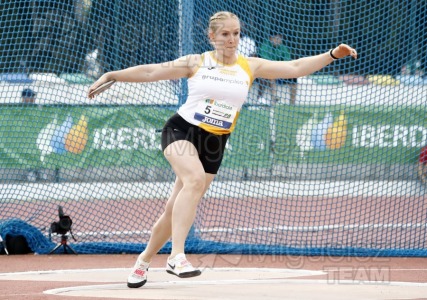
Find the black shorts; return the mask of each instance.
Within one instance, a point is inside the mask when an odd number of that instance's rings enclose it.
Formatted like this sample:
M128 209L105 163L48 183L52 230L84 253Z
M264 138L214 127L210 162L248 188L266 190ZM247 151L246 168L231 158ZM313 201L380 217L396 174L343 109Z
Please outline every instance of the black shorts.
M161 142L163 152L167 146L178 140L185 140L191 142L195 147L199 155L199 158L203 166L206 173L217 174L223 158L225 147L230 134L221 135L217 135L210 133L199 127L189 123L178 114L175 114L168 120L163 128Z

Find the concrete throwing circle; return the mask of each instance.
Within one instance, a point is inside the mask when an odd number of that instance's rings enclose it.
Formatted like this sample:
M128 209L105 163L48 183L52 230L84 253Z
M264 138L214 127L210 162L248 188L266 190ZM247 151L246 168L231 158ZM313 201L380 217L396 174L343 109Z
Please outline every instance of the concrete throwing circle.
M283 269L224 268L218 268L204 269L201 276L193 278L181 279L168 274L162 268L154 268L150 269L147 285L137 289L128 289L125 282L130 269L120 269L63 270L55 271L25 272L0 274L0 280L51 281L103 283L84 286L73 286L48 290L43 293L52 295L65 296L102 298L168 300L174 299L181 300L208 300L231 299L241 300L254 299L291 299L342 300L344 295L347 300L374 299L378 300L395 299L417 299L427 296L427 284L423 283L351 281L343 280L339 281L303 279L308 276L328 275L322 271Z

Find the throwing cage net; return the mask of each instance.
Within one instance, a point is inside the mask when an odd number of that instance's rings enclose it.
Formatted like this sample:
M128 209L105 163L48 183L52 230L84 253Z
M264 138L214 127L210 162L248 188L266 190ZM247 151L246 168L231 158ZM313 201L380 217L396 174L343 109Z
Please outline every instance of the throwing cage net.
M298 79L270 81L258 79L252 85L248 99L228 144L222 167L210 189L200 202L196 219L187 241L187 251L195 253L237 253L426 256L426 197L422 179L424 174L420 150L427 144L426 75L427 5L425 1L289 1L227 0L135 1L71 0L17 1L3 0L0 5L0 188L0 233L5 241L7 235L24 235L34 252L49 253L61 236L75 236L68 241L78 253L139 253L148 241L152 226L163 210L175 178L160 149L160 131L164 123L186 99L186 80L145 83L118 83L92 101L85 96L91 83L105 72L147 63L169 61L184 55L212 50L206 35L209 17L218 11L227 10L238 14L242 24L241 54L278 60L288 60L323 53L343 42L359 50L359 60L341 59L312 75ZM161 251L170 251L169 242Z

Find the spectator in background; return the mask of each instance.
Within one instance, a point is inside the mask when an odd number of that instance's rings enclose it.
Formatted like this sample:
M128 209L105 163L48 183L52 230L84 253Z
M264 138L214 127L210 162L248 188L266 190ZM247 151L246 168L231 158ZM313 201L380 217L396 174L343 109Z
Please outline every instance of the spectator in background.
M85 72L87 76L94 79L98 79L102 74L102 69L101 65L99 61L99 51L98 49L94 49L94 50L88 53L85 57Z
M239 45L238 46L238 53L239 53L246 57L256 57L257 55L257 51L256 42L244 32L241 32Z
M259 56L262 58L275 61L291 61L291 53L288 47L284 45L284 40L283 35L277 32L272 32L269 37L261 46L259 50ZM268 103L264 95L265 94L264 90L267 85L271 91L271 97L273 102L278 102L277 91L277 84L288 84L290 88L290 104L295 104L296 98L296 87L297 81L296 77L291 79L278 79L276 80L260 79L259 83L258 96L258 101L265 104Z
M28 88L27 88L22 91L21 96L21 103L30 105L34 105L36 101L36 94L32 89ZM47 179L47 175L43 172L41 170L35 169L29 169L27 172L26 177L28 181L33 182L34 182L41 179L45 180Z
M237 52L245 57L257 57L257 46L255 40L250 37L250 36L246 34L246 29L245 31L244 26L241 30L240 35L240 40L237 48Z
M36 93L31 89L27 88L22 91L21 96L22 103L29 104L33 104L35 103Z
M23 90L21 94L21 102L24 104L35 104L36 93L31 89L29 88L27 88ZM28 170L26 177L28 181L33 182L37 181L38 177L39 179L39 174L38 170L37 170L32 169Z

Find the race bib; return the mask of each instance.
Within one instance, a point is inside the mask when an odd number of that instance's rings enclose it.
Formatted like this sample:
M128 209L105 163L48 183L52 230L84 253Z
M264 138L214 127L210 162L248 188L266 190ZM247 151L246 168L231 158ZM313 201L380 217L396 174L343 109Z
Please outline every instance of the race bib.
M225 102L213 100L214 99L206 99L205 101L201 101L198 105L197 109L194 116L195 119L207 125L214 126L225 129L230 129L236 116L238 108Z

